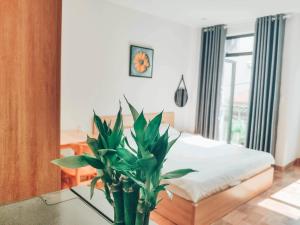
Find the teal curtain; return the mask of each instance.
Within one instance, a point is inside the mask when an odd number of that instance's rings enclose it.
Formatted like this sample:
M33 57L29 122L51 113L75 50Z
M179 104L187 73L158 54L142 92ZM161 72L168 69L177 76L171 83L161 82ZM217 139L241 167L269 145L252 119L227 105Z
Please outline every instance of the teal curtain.
M257 150L268 152L274 155L275 151L277 125L280 91L281 73L282 61L283 43L285 28L285 22L284 15L280 14L280 15L258 18L256 22L255 33L255 40L253 60L252 79L249 110L249 115L246 144L246 147Z
M226 37L226 30L224 25L216 25L218 26L207 27L202 29L201 53L200 54L200 74L198 89L198 104L197 109L196 132L200 134L205 137L213 139L216 138L217 132L217 122L218 112L220 97L220 90L221 80L223 69L224 55L225 57L224 49Z

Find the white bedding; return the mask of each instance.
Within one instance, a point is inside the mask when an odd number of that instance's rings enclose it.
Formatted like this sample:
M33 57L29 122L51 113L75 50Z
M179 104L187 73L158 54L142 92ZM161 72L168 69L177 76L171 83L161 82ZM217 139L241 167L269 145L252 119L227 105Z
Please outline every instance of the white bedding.
M168 157L162 172L167 172L172 170L186 168L191 168L199 171L178 179L167 180L169 184L168 188L171 192L195 203L204 198L230 187L237 185L243 181L257 174L270 167L270 165L274 164L274 160L271 154L266 153L228 144L204 138L202 136L183 133L171 150ZM176 137L177 133L175 129L171 129L170 135L171 139Z
M171 185L167 189L182 197L195 203L204 198L230 187L234 186L266 169L275 162L271 154L266 153L224 143L204 138L199 135L193 135L185 133L182 136L173 147L168 156L168 158L165 164L164 171L169 171L182 168L191 168L199 171L178 179L168 180Z

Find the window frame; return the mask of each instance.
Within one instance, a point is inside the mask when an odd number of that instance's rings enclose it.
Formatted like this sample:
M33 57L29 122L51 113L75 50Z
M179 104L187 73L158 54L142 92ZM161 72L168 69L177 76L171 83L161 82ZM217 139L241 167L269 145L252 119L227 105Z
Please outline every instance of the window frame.
M246 52L230 53L225 52L225 58L228 57L233 57L244 56L253 55L253 51L244 51ZM253 33L248 33L246 34L236 35L228 36L226 37L226 41L229 40L243 38L250 37L254 37L255 34Z

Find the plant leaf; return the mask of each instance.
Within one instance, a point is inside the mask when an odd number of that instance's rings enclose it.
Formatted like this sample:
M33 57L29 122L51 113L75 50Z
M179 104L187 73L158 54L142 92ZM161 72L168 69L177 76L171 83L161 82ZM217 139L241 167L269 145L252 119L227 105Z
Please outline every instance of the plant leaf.
M184 176L188 174L193 172L197 172L196 170L190 169L177 169L179 170L175 170L167 173L161 176L161 179L170 179L179 178Z
M143 110L140 115L139 115L137 119L134 123L134 128L136 139L139 143L143 143L144 135L144 131L147 124L147 122L144 116Z
M163 112L161 112L150 121L146 129L145 134L145 138L144 138L146 143L149 144L154 141L154 140L159 134L159 128L161 123Z
M138 169L136 168L140 168L135 164L136 165L131 165L125 162L123 161L125 160L116 160L118 161L114 161L112 162L111 160L111 167L116 170L123 174L124 171L132 171Z
M157 165L157 161L153 154L150 153L149 152L147 156L142 158L137 161L137 163L142 169L146 174L151 174Z
M162 162L163 163L168 151L168 129L167 129L164 134L160 137L159 138L154 145L151 150L151 153L156 157L158 166L161 166Z
M94 112L94 122L99 132L99 134L103 135L104 137L107 133L107 132L104 127L103 123L100 117Z
M111 129L110 128L110 121L108 124L106 120L104 120L103 125L104 128L107 134L110 134Z
M127 149L123 148L118 148L116 152L118 156L129 164L136 164L137 160L137 157L129 151Z
M117 151L113 149L99 149L98 152L100 156L105 156L108 152L110 153L114 153Z
M143 182L138 179L133 175L129 172L125 171L124 170L124 175L128 177L139 186L142 188L145 188L145 186L144 182Z
M108 183L104 183L104 191L107 201L112 205L113 205L113 201L111 197L109 188L107 184Z
M116 132L112 132L112 133L108 138L108 143L107 148L115 149L121 144L123 133L122 135L123 131L121 130Z
M107 154L106 157L109 161L111 168L112 168L117 171L118 171L123 174L124 171L132 171L137 169L140 167L135 163L136 164L131 164L127 163L124 159L122 159L116 154Z
M171 148L176 142L179 138L180 138L181 134L180 132L179 136L168 143L168 152L169 152Z
M108 147L113 149L117 148L120 144L122 140L123 134L123 126L122 113L121 115L122 111L121 105L120 107L117 116L117 118L115 122L114 127L111 134L108 137Z
M52 161L51 162L56 165L68 168L79 168L84 167L90 164L84 159L83 155L78 155L80 156L75 155L77 156L72 156L56 159Z
M86 141L90 149L91 149L95 156L98 156L98 151L99 147L98 142L95 138L90 138L92 137L87 136L87 141Z
M129 107L134 120L135 121L136 121L139 115L139 114L135 108L131 105L125 96L124 94L124 97Z
M91 200L94 194L94 190L97 183L97 181L101 179L101 176L96 176L96 178L95 176L91 182L90 191L90 198Z
M125 138L124 136L124 140L126 144L132 151L136 153L137 151L132 147L130 145L126 136Z
M170 184L162 184L158 186L154 189L155 194L156 193L159 193L161 191L166 190L166 188L164 188Z
M100 134L102 133L99 133L98 138L99 148L103 149L104 148L108 148L108 144L104 137ZM106 136L107 138L107 135Z
M122 126L122 113L121 115L122 111L122 107L120 106L117 116L116 121L114 125L114 127L112 131L113 133L116 132L118 133Z
M97 169L104 169L105 167L101 160L98 159L87 155L82 155L83 159L91 166Z
M156 206L164 199L160 198L158 200L157 198Z

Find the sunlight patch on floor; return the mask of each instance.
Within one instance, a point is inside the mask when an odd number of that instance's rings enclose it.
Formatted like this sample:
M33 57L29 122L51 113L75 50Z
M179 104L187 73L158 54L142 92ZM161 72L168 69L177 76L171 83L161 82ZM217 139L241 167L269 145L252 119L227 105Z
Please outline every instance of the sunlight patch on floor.
M285 216L293 219L298 220L300 219L300 180L298 180L287 186L270 196L270 198L264 200L258 203L258 205L272 211Z
M266 199L258 203L258 205L274 212L296 220L300 219L300 209L294 207L283 203L272 199Z
M295 182L282 189L271 196L272 199L275 199L285 203L289 204L293 206L300 207L300 180L299 180Z

